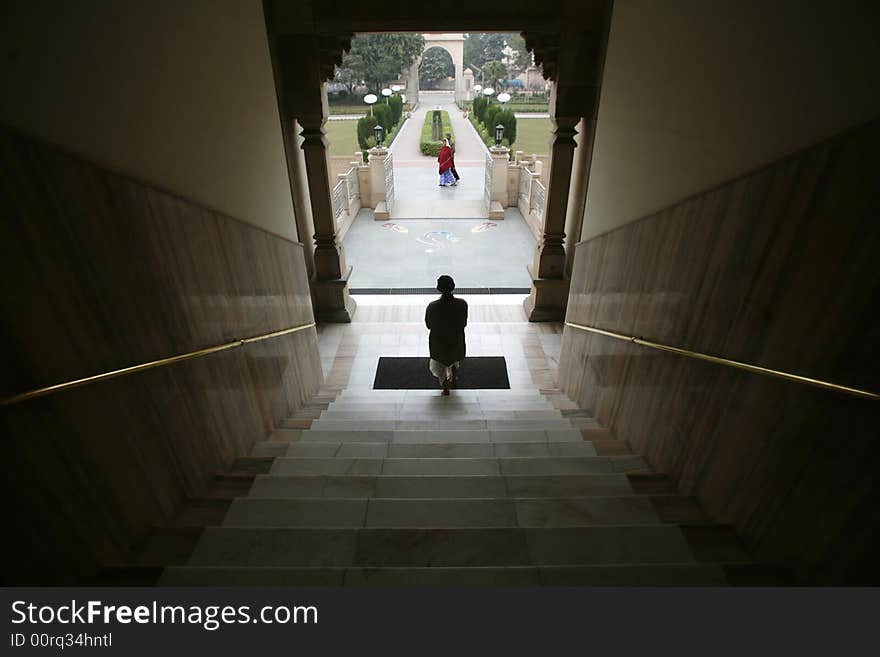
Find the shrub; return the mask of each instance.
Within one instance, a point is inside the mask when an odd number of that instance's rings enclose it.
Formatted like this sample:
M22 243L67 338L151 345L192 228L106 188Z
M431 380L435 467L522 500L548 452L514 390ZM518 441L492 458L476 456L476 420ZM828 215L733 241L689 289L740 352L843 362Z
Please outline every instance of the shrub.
M395 126L399 123L403 113L403 102L401 96L395 95L389 99L389 107L391 108L392 116L392 121Z
M473 113L482 121L484 111L487 108L488 102L485 97L479 96L474 99L473 104Z
M497 105L491 105L484 110L483 115L482 122L486 129L494 133L494 128L497 122L495 118L500 111L501 113L501 108Z
M392 111L389 106L382 104L381 105L377 103L373 108L372 112L374 117L380 126L384 128L386 134L390 133L394 126L394 122L392 116Z
M432 127L433 111L429 110L426 115L421 134L420 141L420 149L423 155L437 157L442 147L442 140L436 141L432 140ZM446 110L441 110L441 119L443 135L448 133L452 134L454 141L454 133L449 115Z
M508 146L512 146L516 140L517 130L517 120L513 111L508 109L505 109L495 114L495 122L504 126L504 136ZM494 127L490 132L494 135Z
M357 121L357 137L359 146L363 149L371 148L368 144L368 139L373 140L374 143L373 129L378 123L375 117L368 114Z

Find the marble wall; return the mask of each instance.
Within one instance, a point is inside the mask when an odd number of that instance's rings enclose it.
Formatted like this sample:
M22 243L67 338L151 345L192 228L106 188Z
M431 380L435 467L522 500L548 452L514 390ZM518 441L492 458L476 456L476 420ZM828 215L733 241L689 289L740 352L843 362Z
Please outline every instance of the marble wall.
M4 375L0 392L3 396L314 321L301 245L112 172L3 127L0 131L2 222ZM104 564L121 563L150 528L167 523L187 496L199 495L210 477L263 438L316 391L322 379L315 329L309 329L191 360L0 408L3 423L5 504L12 512L5 543L13 549L6 580L22 583L73 582Z
M578 244L566 320L856 387L878 390L877 357L880 232L877 221L880 211L880 122L874 121L653 215ZM675 477L682 492L696 495L715 518L734 525L759 558L786 564L802 581L880 583L875 556L878 525L876 475L880 459L877 438L880 410L877 403L672 355L567 327L560 359L560 386L659 470Z

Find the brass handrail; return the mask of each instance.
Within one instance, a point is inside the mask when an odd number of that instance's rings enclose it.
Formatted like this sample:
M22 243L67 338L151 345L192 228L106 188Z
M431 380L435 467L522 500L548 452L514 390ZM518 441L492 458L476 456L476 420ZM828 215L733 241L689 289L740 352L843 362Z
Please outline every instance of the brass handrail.
M643 339L589 326L566 321L565 325L574 328L625 341L674 354L727 366L755 373L779 378L798 383L822 388L866 399L876 400L880 399L880 394L869 391L841 385L792 373L767 368L722 357L706 354Z
M241 339L226 343L115 370L53 385L39 388L22 393L0 400L0 405L4 406L18 403L51 394L134 373L207 355L242 346L252 343L307 329L315 326L314 321L281 330Z

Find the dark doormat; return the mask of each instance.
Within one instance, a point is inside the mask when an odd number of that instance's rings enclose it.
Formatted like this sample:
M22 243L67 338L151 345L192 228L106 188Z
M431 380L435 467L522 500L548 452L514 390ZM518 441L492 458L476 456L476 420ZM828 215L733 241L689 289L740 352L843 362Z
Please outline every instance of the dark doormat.
M429 357L380 357L374 382L373 389L441 389L439 382L429 371ZM457 375L456 389L509 389L510 386L504 357L467 357L462 364Z

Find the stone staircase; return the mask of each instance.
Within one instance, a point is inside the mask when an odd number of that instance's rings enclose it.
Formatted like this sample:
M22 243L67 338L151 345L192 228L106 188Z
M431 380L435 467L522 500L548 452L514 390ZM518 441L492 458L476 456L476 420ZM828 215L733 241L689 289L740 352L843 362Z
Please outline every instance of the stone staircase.
M522 387L509 390L456 390L447 398L434 391L323 390L268 441L256 444L251 456L236 460L230 472L218 475L208 495L191 501L172 526L156 531L143 547L135 564L107 571L97 584L353 586L446 585L706 585L782 583L777 570L752 563L732 531L708 519L693 499L678 496L667 477L656 474L558 391Z

